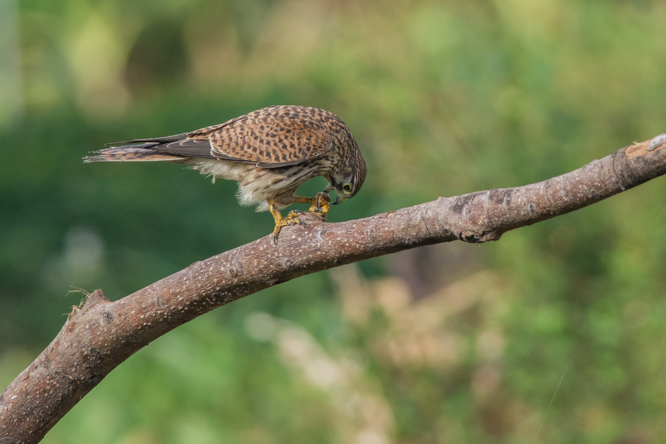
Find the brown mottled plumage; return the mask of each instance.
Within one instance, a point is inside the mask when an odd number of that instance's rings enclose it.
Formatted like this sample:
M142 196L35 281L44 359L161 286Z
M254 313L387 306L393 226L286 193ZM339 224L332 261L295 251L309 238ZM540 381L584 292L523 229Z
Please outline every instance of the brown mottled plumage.
M283 219L278 210L294 203L310 203L310 210L326 214L330 205L320 196L313 198L294 196L296 189L307 180L317 176L324 176L330 183L323 192L337 191L336 203L354 196L362 186L366 175L365 161L350 131L339 117L322 109L298 106L274 106L255 111L220 124L172 136L135 140L113 144L117 146L97 151L97 156L84 157L84 162L125 161L161 161L183 163L205 174L239 182L238 198L241 206L257 205L257 211L271 210L276 222L275 238L283 226L300 222L295 213Z

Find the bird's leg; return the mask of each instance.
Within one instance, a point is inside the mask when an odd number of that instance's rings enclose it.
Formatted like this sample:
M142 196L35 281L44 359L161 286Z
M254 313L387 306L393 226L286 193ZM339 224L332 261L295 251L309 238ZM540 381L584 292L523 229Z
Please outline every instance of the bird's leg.
M269 205L269 209L274 218L276 224L273 233L274 243L278 244L277 243L278 237L280 232L283 227L290 225L297 225L295 224L305 225L303 221L297 217L300 214L293 211L289 213L288 217L283 217L278 209L275 205L274 201L269 199L267 201Z
M330 209L331 203L330 196L325 192L319 192L316 196L312 198L308 197L294 196L293 203L307 203L311 205L308 211L310 212L323 214L324 218Z
M319 215L322 221L325 221L328 212L331 206L331 199L327 192L320 192L314 197L293 196L285 202L292 203L306 203L311 205L308 211ZM285 217L282 216L275 204L274 200L268 199L269 209L274 218L276 224L273 233L274 240L276 243L282 227L295 224L306 225L299 217L304 212L297 210L293 210ZM284 199L282 202L285 203Z
M315 203L316 198L312 197L293 196L290 200L290 203L305 203L309 204L314 205ZM308 210L311 211L313 210Z

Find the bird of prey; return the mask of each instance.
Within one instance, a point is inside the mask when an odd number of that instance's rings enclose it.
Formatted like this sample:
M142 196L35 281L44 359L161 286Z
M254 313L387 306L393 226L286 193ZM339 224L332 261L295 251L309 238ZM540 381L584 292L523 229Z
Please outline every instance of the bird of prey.
M242 206L257 205L257 211L270 210L275 220L273 235L275 243L282 227L303 222L297 216L302 213L292 211L286 218L278 211L293 203L311 203L310 211L326 215L330 207L329 192L335 189L337 193L335 204L355 196L362 186L366 176L366 163L349 129L339 117L332 113L318 108L288 105L267 107L213 126L171 136L133 140L125 142L111 143L111 147L94 152L95 156L84 157L84 162L143 161L159 161L185 164L204 174L239 182L237 197ZM314 197L301 197L294 194L297 188L306 181L317 176L324 176L330 182L323 192Z

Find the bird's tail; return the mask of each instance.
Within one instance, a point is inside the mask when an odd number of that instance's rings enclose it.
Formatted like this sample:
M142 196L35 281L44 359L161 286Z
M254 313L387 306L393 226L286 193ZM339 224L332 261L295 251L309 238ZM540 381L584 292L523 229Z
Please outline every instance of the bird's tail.
M119 144L128 144L107 148L92 152L93 156L87 156L83 158L84 163L99 162L139 161L153 161L182 162L184 157L160 153L156 148L166 142L170 142L180 135L162 138L135 140L127 142L119 142Z
M93 152L94 156L87 156L83 158L84 163L101 162L137 161L156 161L181 162L185 159L181 157L162 154L158 153L153 150L147 149L127 147L114 147Z

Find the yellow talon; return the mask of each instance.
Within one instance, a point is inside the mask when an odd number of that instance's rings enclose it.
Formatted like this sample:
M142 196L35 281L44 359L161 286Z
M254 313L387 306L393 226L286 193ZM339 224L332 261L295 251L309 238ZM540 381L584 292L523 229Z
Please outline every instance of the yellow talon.
M277 243L278 237L280 232L283 227L291 225L306 225L299 217L298 219L298 214L294 214L290 213L287 217L280 219L276 224L273 233L274 243L278 244Z
M327 193L323 192L319 192L313 199L311 207L309 208L309 212L319 213L322 217L322 220L325 220L327 214L331 207L331 201L330 197Z
M286 217L283 217L275 205L274 201L268 199L269 209L275 220L275 227L273 233L274 244L277 244L279 234L282 228L289 225L305 225L304 221L300 219L301 211L295 210L291 211ZM331 200L329 194L324 192L319 192L314 198L310 198L297 196L294 197L294 203L307 203L312 204L308 211L319 215L323 222L331 207Z
M277 244L279 234L282 228L286 226L299 224L304 226L305 224L298 216L302 213L295 210L290 212L287 217L283 217L272 201L269 200L269 209L273 216L276 224L273 233L273 239L275 244Z

